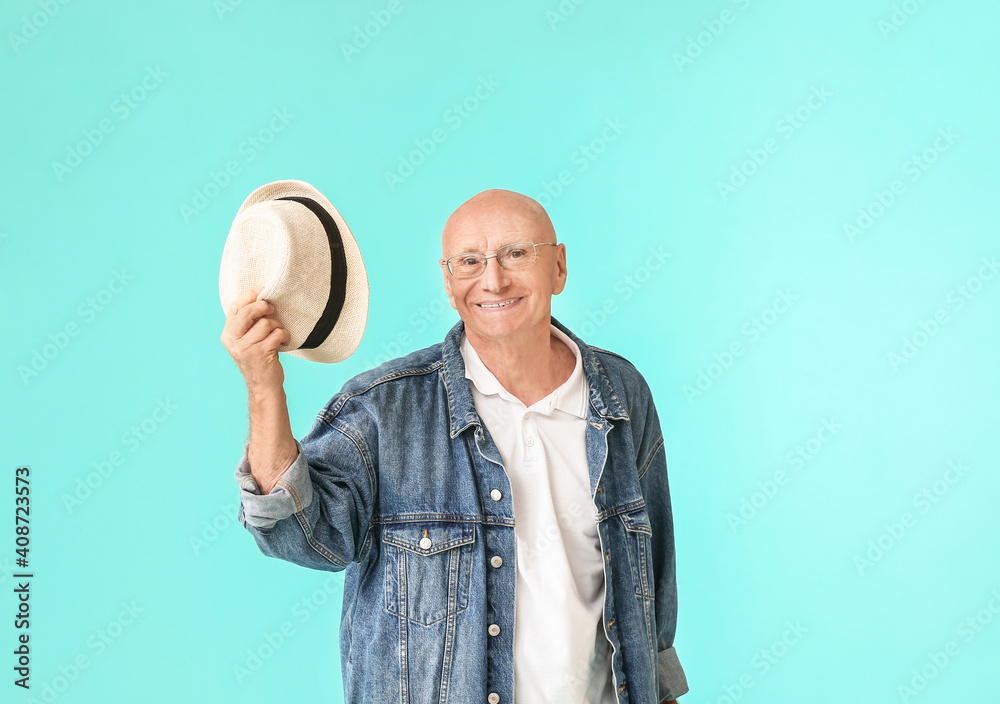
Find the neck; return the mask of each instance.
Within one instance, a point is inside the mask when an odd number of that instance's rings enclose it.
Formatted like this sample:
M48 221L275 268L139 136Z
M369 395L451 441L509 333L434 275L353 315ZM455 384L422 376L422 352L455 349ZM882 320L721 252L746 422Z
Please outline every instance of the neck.
M551 333L550 322L547 318L538 324L515 335L501 338L488 338L480 336L466 327L465 331L469 341L484 364L497 379L501 385L528 407L549 394L567 380L575 367L575 355L569 347Z

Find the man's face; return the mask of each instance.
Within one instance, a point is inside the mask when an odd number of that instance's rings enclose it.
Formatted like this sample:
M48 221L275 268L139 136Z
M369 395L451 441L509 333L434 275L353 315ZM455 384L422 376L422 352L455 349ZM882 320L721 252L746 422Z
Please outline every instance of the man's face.
M526 267L511 269L501 267L494 258L487 260L486 271L472 278L451 277L446 265L442 265L445 288L452 305L458 312L469 335L501 342L505 341L516 342L521 335L540 328L548 329L552 295L560 293L565 285L566 273L565 245L537 247L537 259ZM443 259L469 251L493 255L498 247L517 242L556 242L555 234L545 213L535 214L520 201L510 196L498 196L464 204L447 222L443 238Z

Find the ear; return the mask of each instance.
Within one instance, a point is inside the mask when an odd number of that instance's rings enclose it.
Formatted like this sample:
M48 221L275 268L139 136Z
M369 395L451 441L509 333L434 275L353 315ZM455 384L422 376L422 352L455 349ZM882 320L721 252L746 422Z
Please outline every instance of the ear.
M553 295L558 295L564 289L567 277L566 251L565 244L561 243L557 247L555 260L553 265L555 268L553 280Z
M454 293L452 289L452 278L448 271L446 264L441 264L444 281L444 287L452 308L458 310Z

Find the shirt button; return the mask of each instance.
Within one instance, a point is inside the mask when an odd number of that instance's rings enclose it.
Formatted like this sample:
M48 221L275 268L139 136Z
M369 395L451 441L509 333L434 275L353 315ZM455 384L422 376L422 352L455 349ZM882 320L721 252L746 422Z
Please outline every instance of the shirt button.
M527 446L533 446L534 442L534 439L530 437L525 440Z
M430 548L432 544L431 538L427 537L423 537L419 542L420 548L426 550Z
M492 624L488 627L488 631L490 635L495 636L500 633L500 627L496 624Z
M490 561L493 567L498 568L503 564L503 559L499 556L493 556Z
M488 696L488 700L489 704L497 704L500 700L500 696L496 693L490 693Z
M502 496L502 494L499 490L495 489L493 489L490 494L492 499L496 501L497 501L501 500Z

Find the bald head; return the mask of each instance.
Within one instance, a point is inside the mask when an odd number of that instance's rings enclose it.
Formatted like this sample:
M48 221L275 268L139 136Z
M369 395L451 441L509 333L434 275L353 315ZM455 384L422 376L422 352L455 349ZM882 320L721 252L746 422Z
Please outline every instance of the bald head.
M485 233L526 233L532 235L528 239L538 242L546 241L557 242L555 230L544 208L533 199L525 195L504 189L491 189L476 194L457 208L446 221L442 235L442 249L446 258L457 245L461 252L461 241Z

